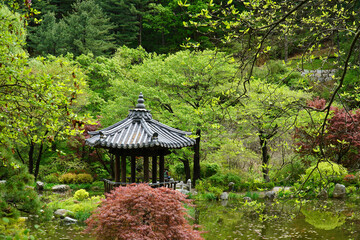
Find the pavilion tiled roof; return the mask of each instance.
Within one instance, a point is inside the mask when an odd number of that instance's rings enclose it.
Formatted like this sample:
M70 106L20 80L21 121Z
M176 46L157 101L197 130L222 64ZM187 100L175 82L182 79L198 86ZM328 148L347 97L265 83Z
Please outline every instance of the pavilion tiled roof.
M182 148L183 147L192 146L196 143L195 139L187 137L192 134L191 133L172 128L153 119L151 114L145 107L142 93L140 93L136 108L130 111L128 115L125 119L99 131L89 132L92 137L86 140L86 143L91 146L116 149L154 148L158 147L170 149Z

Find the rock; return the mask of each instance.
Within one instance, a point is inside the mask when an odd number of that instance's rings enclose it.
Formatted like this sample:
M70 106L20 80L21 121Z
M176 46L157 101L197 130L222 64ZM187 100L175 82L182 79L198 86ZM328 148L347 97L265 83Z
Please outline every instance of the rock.
M65 192L70 190L70 187L67 185L56 185L52 187L52 191L57 192Z
M317 197L321 199L328 199L328 192L324 189L322 189L318 195Z
M226 192L224 192L220 195L220 199L223 200L228 200L229 196L230 195Z
M335 186L335 188L333 192L333 198L344 198L346 195L346 189L344 185L340 184L337 183Z
M6 182L6 180L0 180L0 184L5 184Z
M265 196L265 199L273 200L274 199L276 195L275 191L268 191L267 193L266 191L264 198Z
M177 191L181 192L181 193L186 195L190 193L190 191L183 189L177 189Z
M284 191L290 191L291 189L291 187L275 187L270 191L275 191L273 192L277 193L282 190L282 191L286 192Z
M234 191L234 187L235 183L234 182L230 182L228 185L229 189L229 193L230 192Z
M72 213L71 211L64 209L59 209L54 212L54 216L57 217L64 218L68 213Z
M69 217L66 217L62 220L66 223L69 224L74 224L78 222L77 220Z
M37 181L36 184L36 189L41 191L44 190L44 183L40 181Z
M253 200L249 197L245 197L243 198L244 202L251 202Z

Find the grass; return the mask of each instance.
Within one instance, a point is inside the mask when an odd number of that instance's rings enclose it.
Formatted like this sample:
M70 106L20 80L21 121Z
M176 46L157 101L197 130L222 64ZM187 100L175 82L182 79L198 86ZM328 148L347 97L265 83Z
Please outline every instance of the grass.
M69 213L69 216L74 218L80 221L84 221L90 216L92 211L96 209L101 201L104 197L105 196L94 196L86 199L82 201L78 201L74 198L72 197L65 199L61 199L61 197L57 195L53 195L49 197L53 200L47 205L47 206L54 211L58 209L65 209L70 211L73 213Z

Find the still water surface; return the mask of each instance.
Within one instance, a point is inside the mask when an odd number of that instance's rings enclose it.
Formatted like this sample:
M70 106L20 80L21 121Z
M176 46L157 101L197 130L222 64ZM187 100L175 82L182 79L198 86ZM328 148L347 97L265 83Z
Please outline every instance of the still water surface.
M274 239L308 239L319 240L323 239L330 240L355 240L360 239L360 202L332 201L311 201L301 204L294 200L290 200L275 204L272 202L267 202L251 203L251 206L235 201L225 203L223 202L207 202L200 201L196 202L196 208L191 210L191 214L194 218L193 223L202 225L203 237L208 240L251 240ZM82 233L85 225L67 225L54 220L54 222L43 224L36 230L32 225L33 233L35 239L67 240L80 240L87 239L89 240L96 239Z

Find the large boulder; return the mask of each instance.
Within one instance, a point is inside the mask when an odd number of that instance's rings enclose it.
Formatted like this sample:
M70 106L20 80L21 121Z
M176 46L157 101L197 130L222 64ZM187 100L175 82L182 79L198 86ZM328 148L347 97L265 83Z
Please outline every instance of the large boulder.
M62 184L64 185L56 185L52 187L52 191L57 192L65 192L70 190L70 187L68 185Z
M333 192L333 198L344 198L346 195L346 187L344 185L340 184L337 183L335 186L335 188Z
M72 213L71 211L64 209L58 209L54 212L54 216L57 217L64 218L68 213Z

